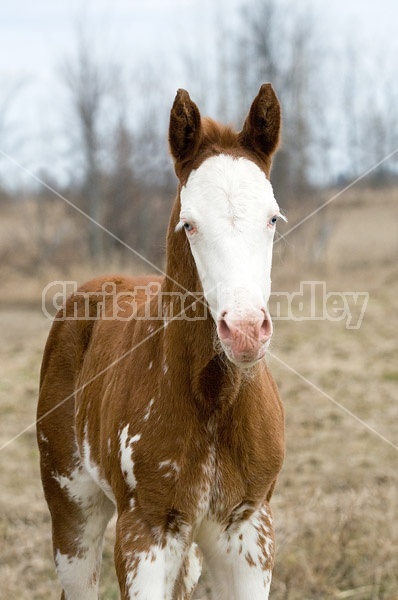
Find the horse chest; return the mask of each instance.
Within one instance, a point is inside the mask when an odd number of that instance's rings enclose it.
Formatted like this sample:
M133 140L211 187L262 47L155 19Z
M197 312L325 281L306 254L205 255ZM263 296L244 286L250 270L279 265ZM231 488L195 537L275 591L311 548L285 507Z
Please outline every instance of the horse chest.
M149 457L137 436L132 436L131 440L122 439L123 446L119 460L119 466L124 480L124 484L137 506L150 506L151 515L147 520L156 520L160 525L168 514L179 514L184 522L190 523L194 527L199 527L202 521L209 518L221 522L227 522L236 507L248 502L252 505L259 503L266 493L267 483L259 479L254 492L241 468L224 449L220 449L217 443L210 442L201 448L187 446L184 451L170 453L167 457L155 451Z
M215 418L205 426L187 409L178 411L179 418L159 394L149 395L145 402L132 401L126 402L127 409L122 416L109 413L101 428L100 403L95 406L88 398L77 417L80 444L86 468L96 476L94 478L109 498L111 489L116 497L123 498L125 503L145 508L147 521L155 521L158 526L164 522L168 514L180 514L183 520L195 526L204 519L209 518L226 523L237 506L248 504L255 507L263 500L275 475L263 466L267 464L267 450L272 436L266 435L267 440L258 438L258 434L251 430L249 439L245 440L244 430L248 428L237 424L243 419L226 419L221 423ZM104 416L105 401L102 405L102 420ZM102 439L98 435L98 430L102 430Z

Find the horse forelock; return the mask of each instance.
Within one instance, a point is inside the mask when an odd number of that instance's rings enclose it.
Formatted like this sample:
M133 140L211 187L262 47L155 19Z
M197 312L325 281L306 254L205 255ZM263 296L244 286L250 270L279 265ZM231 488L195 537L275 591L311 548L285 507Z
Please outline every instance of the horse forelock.
M205 160L213 156L221 154L227 154L237 158L247 158L256 164L266 175L269 178L271 166L271 159L264 161L259 159L257 155L246 148L241 141L241 134L233 129L231 125L224 125L209 117L203 117L201 121L201 140L193 156L189 156L186 160L177 165L177 173L182 185L185 185L192 171L197 170Z

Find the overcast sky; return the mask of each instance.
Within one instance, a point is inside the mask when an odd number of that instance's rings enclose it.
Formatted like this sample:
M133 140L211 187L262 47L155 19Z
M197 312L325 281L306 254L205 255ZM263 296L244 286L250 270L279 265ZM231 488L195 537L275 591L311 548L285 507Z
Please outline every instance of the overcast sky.
M127 52L126 61L131 61L133 56L150 54L154 57L160 53L163 58L172 57L176 40L183 40L192 33L192 29L204 22L209 14L231 12L234 6L241 4L243 0L96 0L89 1L82 0L15 0L2 5L0 22L0 37L2 49L0 56L0 74L13 76L19 73L31 74L37 77L52 75L57 59L73 45L73 23L77 17L86 14L99 30L107 28L120 42L120 49ZM351 30L365 50L371 52L377 45L382 49L396 38L398 22L398 1L392 0L310 0L324 20L321 26L327 35L337 40Z
M2 5L0 22L0 107L13 82L24 81L25 85L17 96L9 113L9 119L33 139L52 127L57 117L53 105L57 97L57 67L64 56L73 51L75 42L74 27L77 19L85 15L100 38L105 31L102 51L106 53L108 47L131 71L147 61L160 65L167 82L165 102L170 103L177 87L189 87L189 76L178 69L178 55L184 47L196 45L200 53L206 48L205 37L214 16L227 22L234 9L242 0L74 0L14 0ZM338 52L343 40L352 37L356 46L374 63L391 60L398 64L398 1L392 0L307 0L315 7L319 17L319 34L327 39L328 52ZM10 147L6 136L0 139L0 150L15 153L20 161L37 152L33 141L19 154L14 142ZM1 173L5 169L0 165Z

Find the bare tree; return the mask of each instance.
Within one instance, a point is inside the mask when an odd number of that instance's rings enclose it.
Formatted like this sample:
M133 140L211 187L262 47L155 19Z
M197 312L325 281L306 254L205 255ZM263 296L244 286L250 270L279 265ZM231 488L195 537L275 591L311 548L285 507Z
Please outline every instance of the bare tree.
M134 137L126 121L126 115L122 112L118 123L112 136L113 140L112 164L106 180L106 212L105 216L107 227L118 237L140 252L146 251L142 244L142 237L145 233L146 229L144 221L146 212L143 200L143 186L136 176L134 161ZM117 242L111 238L107 239L111 246L118 247Z
M69 101L73 119L71 127L73 135L78 134L78 144L82 157L81 165L82 175L82 192L88 213L95 222L101 222L104 214L104 198L101 186L104 143L104 123L106 107L118 82L119 70L117 65L106 62L97 55L94 43L83 24L79 23L76 29L76 54L64 61L61 70L61 76L69 94ZM103 231L93 223L89 229L89 252L92 260L99 260L103 253Z
M316 99L317 89L316 82L317 66L313 56L319 57L319 50L315 48L314 21L309 10L303 11L289 4L289 11L284 3L276 0L249 0L242 9L242 24L239 45L244 50L238 58L239 68L237 73L246 73L240 92L241 96L252 94L262 81L271 81L282 99L284 110L283 147L276 159L273 174L273 181L285 196L294 197L307 193L310 180L311 155L315 138L313 127L315 122L319 129L319 115L314 115L314 108L318 106Z
M10 113L13 105L20 94L21 90L27 85L28 81L26 78L20 78L13 82L2 84L2 93L0 99L0 138L3 144L5 136L9 137L11 128L13 129L15 134L16 124L11 122L10 121Z
M13 155L16 150L20 152L27 140L25 130L12 114L12 110L16 102L18 102L21 93L30 81L27 78L21 77L11 81L7 79L2 81L0 96L0 134L1 150ZM4 198L6 195L4 191L0 189L0 196Z
M383 52L383 55L370 57L361 52L359 47L355 40L351 40L345 51L342 94L342 104L339 116L345 130L345 141L343 145L347 159L344 176L351 180L357 177L382 160L397 148L398 132L398 122L395 117L398 100L398 87L395 76L395 62L389 62L394 53ZM395 181L397 174L396 163L397 158L393 158L382 164L366 180L365 184L387 185Z

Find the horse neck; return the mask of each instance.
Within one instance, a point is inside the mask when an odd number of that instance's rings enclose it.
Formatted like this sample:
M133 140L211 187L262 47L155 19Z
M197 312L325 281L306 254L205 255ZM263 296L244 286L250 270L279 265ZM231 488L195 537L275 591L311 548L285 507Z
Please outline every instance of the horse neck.
M241 381L241 373L235 366L229 363L224 355L215 350L216 330L215 324L203 295L202 288L188 241L183 231L174 232L179 221L180 205L180 197L179 192L172 208L167 237L167 257L166 276L162 286L163 301L166 312L168 303L173 299L173 315L178 314L183 307L176 298L185 295L184 306L187 318L179 318L169 321L164 331L164 348L167 353L171 353L176 361L185 365L185 374L190 377L194 394L205 404L209 402L213 407L222 403L229 404L238 393ZM192 305L196 301L196 310L194 311ZM194 317L199 314L199 318Z
M173 205L168 228L166 256L167 260L166 265L166 276L163 285L163 290L165 294L176 294L190 292L201 292L202 288L197 272L196 266L190 250L189 243L185 236L184 232L176 232L175 229L179 221L180 207L180 189Z

